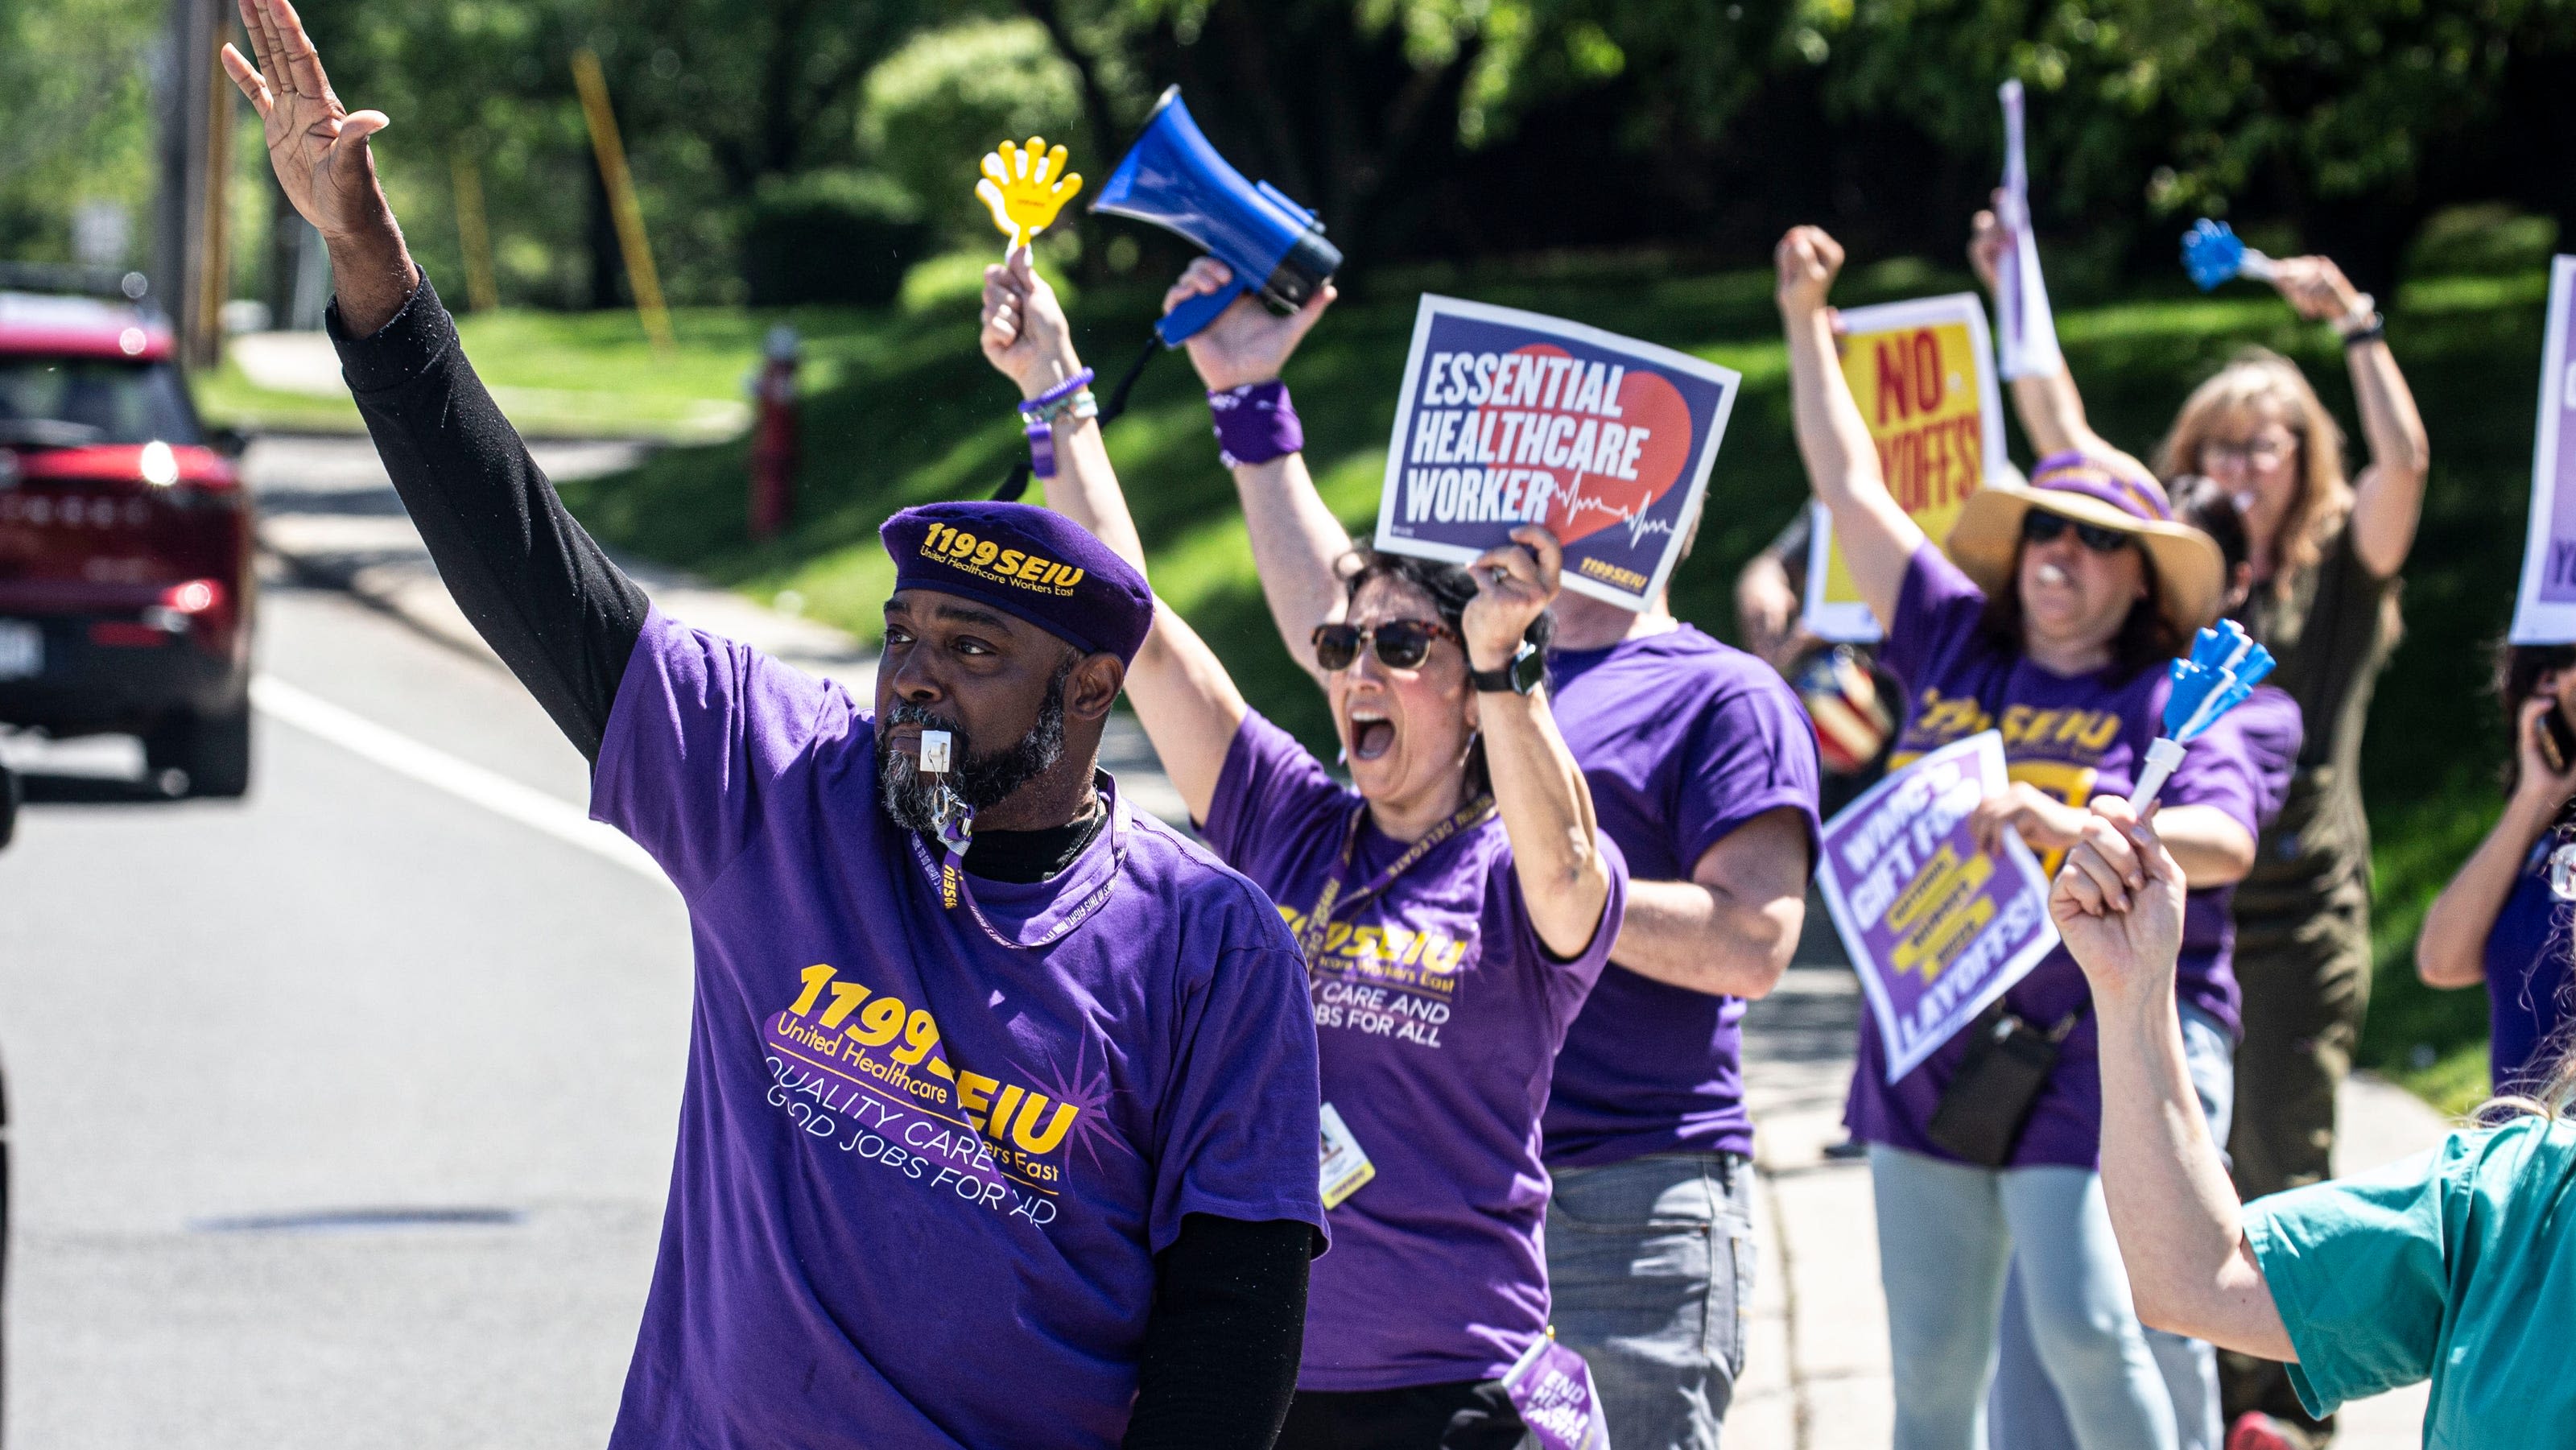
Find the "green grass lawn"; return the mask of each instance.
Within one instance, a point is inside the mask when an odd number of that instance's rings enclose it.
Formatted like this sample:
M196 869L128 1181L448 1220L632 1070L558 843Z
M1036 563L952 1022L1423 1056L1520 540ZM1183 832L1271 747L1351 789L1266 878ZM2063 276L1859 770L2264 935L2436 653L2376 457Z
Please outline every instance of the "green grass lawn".
M796 326L805 341L809 385L827 389L837 385L850 361L871 357L885 330L878 316L849 309L817 308L764 312L711 308L674 313L675 352L657 356L632 312L561 313L509 310L459 317L460 335L477 368L511 418L531 436L649 436L677 442L703 443L733 436L745 426L745 375L756 367L767 327L782 320ZM345 391L313 394L260 387L229 356L219 368L194 380L197 403L209 421L254 430L357 431L362 425Z
M2438 1099L2470 1096L2483 1071L2483 994L2430 992L2413 982L2410 943L2425 903L2492 818L2504 724L2484 689L2488 645L2504 627L2519 566L2545 274L2416 281L2391 306L2390 335L2418 391L2437 455L2422 537L2407 575L2408 639L2378 689L2364 775L2377 837L2379 985L2364 1055ZM885 516L909 504L987 494L1024 447L1011 415L1015 394L976 354L972 301L958 295L896 311L813 319L821 371L807 405L799 522L781 539L754 546L744 530L744 443L672 448L636 470L567 487L574 510L611 542L765 597L792 588L807 612L871 637L893 572L874 535ZM1572 264L1502 273L1381 273L1334 309L1292 368L1311 461L1331 506L1358 533L1372 521L1415 295L1425 288L1549 312L1683 349L1742 371L1746 383L1717 462L1698 552L1674 580L1676 611L1715 633L1731 636L1730 580L1806 497L1789 426L1784 360L1766 272L1687 274ZM1254 703L1313 743L1330 737L1321 701L1278 644L1262 606L1230 480L1217 466L1201 394L1182 357L1157 361L1109 442L1154 561L1155 585L1210 638ZM2187 390L2239 347L2258 342L2295 356L2353 430L2349 388L2336 341L2249 286L2204 299L2177 284L2167 290L2063 302L2060 336L2100 429L2144 455ZM1134 288L1096 291L1073 310L1086 360L1113 378L1143 341L1154 296ZM467 337L487 375L547 387L549 347L577 347L568 333L504 317ZM1858 270L1837 292L1846 305L1967 288L1967 279L1907 259ZM706 316L683 331L711 343L693 375L732 387L761 323ZM585 353L565 375L612 380L650 365L636 340L610 366Z

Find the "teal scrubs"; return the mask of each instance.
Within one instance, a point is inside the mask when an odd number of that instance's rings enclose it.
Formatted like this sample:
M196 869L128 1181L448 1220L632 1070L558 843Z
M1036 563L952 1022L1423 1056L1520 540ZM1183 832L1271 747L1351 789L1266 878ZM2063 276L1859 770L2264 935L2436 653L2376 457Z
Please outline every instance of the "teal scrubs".
M2438 1149L2366 1175L2278 1193L2247 1206L2245 1230L2299 1356L2290 1376L2308 1412L2323 1417L2343 1403L2430 1378L2431 1390L2423 1441L2428 1450L2576 1447L2576 1376L2569 1373L2569 1327L2576 1324L2576 1124L2527 1116L2492 1131L2454 1132Z

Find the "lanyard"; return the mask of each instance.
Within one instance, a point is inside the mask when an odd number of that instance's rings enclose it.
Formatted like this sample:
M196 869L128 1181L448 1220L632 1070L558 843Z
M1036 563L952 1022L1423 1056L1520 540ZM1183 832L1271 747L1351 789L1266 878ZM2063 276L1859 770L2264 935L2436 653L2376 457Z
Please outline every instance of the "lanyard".
M915 858L946 909L953 910L962 903L982 931L996 944L1011 950L1032 950L1049 946L1074 931L1107 902L1123 869L1126 844L1114 800L1104 793L1096 797L1110 818L1102 826L1111 836L1110 872L1099 888L1081 902L1068 916L1035 940L1024 942L1012 939L996 929L979 909L962 865L969 840L967 829L944 822L940 834L945 858L935 864L917 832L904 833Z
M1346 892L1345 884L1353 863L1357 842L1368 808L1364 802L1354 807L1347 824L1337 866L1326 881L1320 897L1299 934L1299 946L1311 970L1319 964L1327 935L1337 915L1378 896L1434 849L1461 831L1479 824L1495 812L1495 804L1490 794L1478 796L1423 836L1366 885Z

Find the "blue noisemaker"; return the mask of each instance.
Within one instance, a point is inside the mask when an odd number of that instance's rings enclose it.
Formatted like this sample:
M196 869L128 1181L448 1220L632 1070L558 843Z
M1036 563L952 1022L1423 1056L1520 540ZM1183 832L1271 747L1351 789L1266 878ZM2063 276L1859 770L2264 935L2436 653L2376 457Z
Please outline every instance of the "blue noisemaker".
M2248 247L2226 223L2205 217L2198 220L2182 237L2182 259L2185 269L2198 288L2206 292L2239 275L2255 281L2270 281L2273 276L2273 261L2260 251Z
M2215 627L2199 630L2189 656L2171 663L2172 688L2163 713L2163 733L2149 748L2146 767L2128 803L2142 813L2184 758L2184 746L2206 732L2217 720L2247 697L2255 685L2272 672L2276 661L2266 648L2251 639L2235 621L2222 619Z
M1342 255L1325 237L1318 217L1266 181L1250 182L1205 139L1173 85L1164 92L1139 136L1092 203L1091 210L1147 222L1176 233L1227 264L1235 279L1225 290L1185 302L1157 322L1155 332L1165 347L1177 346L1213 321L1236 297L1249 289L1279 313L1292 312L1314 295L1342 264Z

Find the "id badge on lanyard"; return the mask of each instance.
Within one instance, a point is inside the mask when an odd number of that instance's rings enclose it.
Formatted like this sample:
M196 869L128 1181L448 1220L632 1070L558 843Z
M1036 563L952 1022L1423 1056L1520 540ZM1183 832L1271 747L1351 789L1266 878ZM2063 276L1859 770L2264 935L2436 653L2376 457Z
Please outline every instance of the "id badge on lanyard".
M1311 972L1320 966L1330 931L1337 917L1381 894L1446 840L1482 822L1496 810L1490 794L1473 799L1418 840L1373 879L1356 890L1345 889L1368 808L1363 804L1355 806L1347 823L1336 869L1329 875L1316 904L1298 934L1301 951Z
M1111 833L1111 869L1099 888L1034 941L1018 941L997 930L980 910L969 885L963 861L971 843L973 808L958 798L943 778L951 768L952 737L949 731L925 729L921 734L921 772L942 776L938 792L940 799L938 834L944 858L935 864L917 833L906 832L907 842L945 909L953 910L962 904L985 935L996 944L1011 950L1033 950L1049 946L1072 932L1108 902L1123 868L1125 840L1116 816L1116 804L1104 791L1095 796L1108 817L1102 828Z

